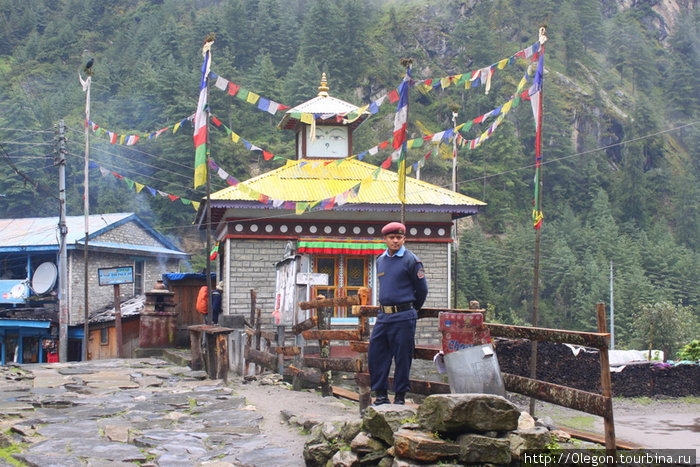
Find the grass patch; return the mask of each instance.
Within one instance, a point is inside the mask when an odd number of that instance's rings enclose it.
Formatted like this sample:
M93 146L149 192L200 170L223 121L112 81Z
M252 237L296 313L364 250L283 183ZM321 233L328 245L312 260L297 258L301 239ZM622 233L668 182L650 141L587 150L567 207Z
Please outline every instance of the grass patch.
M578 416L567 417L562 420L562 424L570 428L583 430L584 431L590 431L594 430L596 417L591 415L584 415Z
M24 466L25 464L19 461L12 457L12 454L22 452L25 446L24 444L13 444L9 446L0 449L0 459L12 465L17 466Z

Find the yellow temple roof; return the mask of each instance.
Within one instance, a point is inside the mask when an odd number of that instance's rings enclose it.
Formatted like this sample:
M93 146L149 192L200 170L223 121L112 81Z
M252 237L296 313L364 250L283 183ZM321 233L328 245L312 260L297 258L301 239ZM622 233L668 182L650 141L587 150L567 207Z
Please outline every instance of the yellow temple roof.
M332 159L307 159L298 161L290 161L284 166L252 178L235 186L228 187L210 195L213 201L257 201L254 193L260 193L272 199L299 202L312 202L330 198L346 191L361 183L357 196L346 201L348 205L358 204L373 205L396 205L401 204L398 197L398 174L355 159L345 159L340 161ZM447 207L474 207L487 205L484 202L408 176L406 180L406 205L426 205Z

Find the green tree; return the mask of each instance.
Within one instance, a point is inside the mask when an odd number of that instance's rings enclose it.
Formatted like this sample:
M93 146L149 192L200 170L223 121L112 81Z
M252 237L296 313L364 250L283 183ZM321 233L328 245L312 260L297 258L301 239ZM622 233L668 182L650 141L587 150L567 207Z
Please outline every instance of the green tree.
M644 305L640 308L635 317L636 337L636 344L643 349L663 349L665 359L673 359L676 352L694 337L698 336L698 321L690 308L672 304L668 302L659 302Z

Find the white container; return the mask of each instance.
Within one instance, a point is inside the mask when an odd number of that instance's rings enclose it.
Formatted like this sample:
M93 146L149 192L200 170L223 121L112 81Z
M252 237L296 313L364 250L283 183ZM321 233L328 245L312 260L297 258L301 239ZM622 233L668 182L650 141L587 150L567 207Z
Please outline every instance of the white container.
M470 347L443 355L449 380L450 388L452 393L481 393L505 396L505 387L496 355L491 344L484 344Z

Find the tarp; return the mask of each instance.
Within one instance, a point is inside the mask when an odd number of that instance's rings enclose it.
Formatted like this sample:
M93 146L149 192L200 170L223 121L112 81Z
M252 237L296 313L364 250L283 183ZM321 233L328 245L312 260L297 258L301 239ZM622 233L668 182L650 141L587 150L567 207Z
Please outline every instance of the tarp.
M166 273L162 275L164 283L167 287L169 281L190 280L200 280L205 283L206 279L206 273ZM216 283L216 274L211 272L211 279L214 284Z

